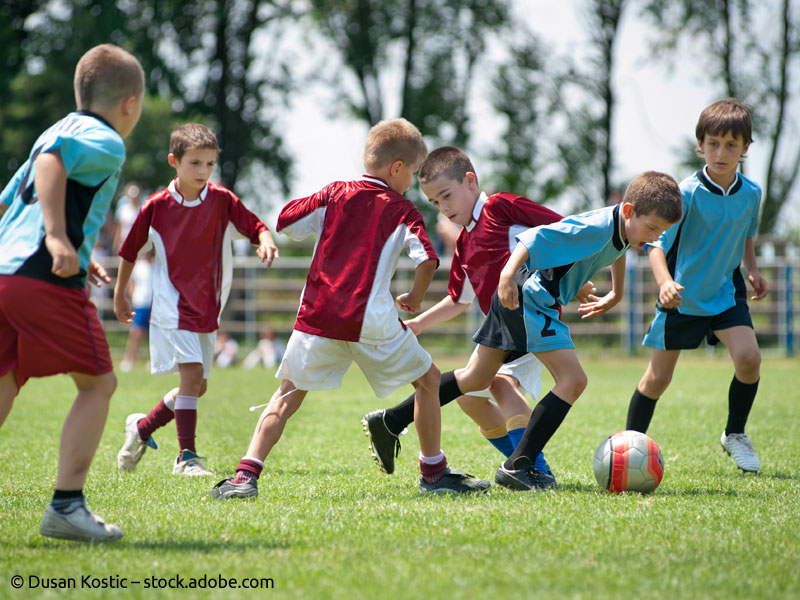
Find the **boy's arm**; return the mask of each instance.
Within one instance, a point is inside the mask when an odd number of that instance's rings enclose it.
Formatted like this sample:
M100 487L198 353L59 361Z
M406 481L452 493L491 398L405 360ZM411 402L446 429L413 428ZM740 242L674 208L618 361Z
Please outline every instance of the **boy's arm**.
M674 281L668 268L664 251L660 247L651 246L648 254L648 258L657 283L659 287L659 302L665 308L674 308L682 304L682 298L679 292L684 290L684 286Z
M261 262L266 262L267 269L270 267L274 259L279 257L279 251L273 239L269 230L262 230L259 235L259 244L256 253Z
M524 243L518 242L502 270L500 276L497 292L499 300L504 307L511 310L519 308L519 297L517 285L514 279L517 272L529 260L529 253L527 248Z
M745 245L745 250L743 258L743 263L748 273L747 277L754 290L755 295L751 296L750 300L759 300L764 298L768 293L768 285L767 281L760 273L757 266L757 261L755 252L754 241L752 237L747 237Z
M60 157L56 153L46 152L39 155L35 160L36 169L34 179L34 183L42 212L45 230L45 245L53 260L52 273L63 278L69 277L78 273L80 269L79 258L76 250L68 238L66 231L65 206L67 175L66 169Z
M118 271L113 300L114 312L119 321L128 324L132 323L132 316L136 313L132 313L130 304L127 299L126 292L135 263L122 258L121 259Z
M411 290L404 294L399 295L396 300L401 309L409 313L417 313L420 309L423 298L433 278L433 276L438 265L438 259L429 259L419 264L416 268L414 282Z
M435 305L420 315L412 319L405 321L405 324L417 335L426 329L430 327L449 320L465 312L470 305L469 303L462 303L454 301L452 297L448 295Z
M611 291L601 298L594 295L589 295L590 302L580 304L577 311L582 314L582 319L587 319L606 312L612 308L622 299L624 291L625 265L626 261L624 254L611 265L611 271L612 287Z

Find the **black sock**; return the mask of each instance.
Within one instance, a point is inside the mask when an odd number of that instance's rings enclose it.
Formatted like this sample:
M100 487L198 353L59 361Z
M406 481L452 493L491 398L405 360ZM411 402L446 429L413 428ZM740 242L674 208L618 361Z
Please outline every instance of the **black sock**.
M397 435L411 423L414 421L414 403L415 393L407 398L396 406L386 410L384 414L384 422L389 431ZM439 390L439 396L440 406L444 406L453 400L463 395L458 386L455 376L454 371L449 371L441 375L441 380Z
M758 389L759 381L749 384L743 383L737 379L734 374L729 390L729 411L728 420L725 431L726 435L733 433L743 433Z
M523 435L515 450L503 465L508 469L514 469L533 464L535 459L564 420L571 406L556 395L551 391L536 405Z
M641 393L637 388L633 394L630 402L627 417L626 429L646 433L653 416L658 398L650 398Z
M68 507L78 500L82 499L83 495L82 489L74 490L62 490L56 489L54 492L53 498L51 502L52 506L57 510L62 510Z

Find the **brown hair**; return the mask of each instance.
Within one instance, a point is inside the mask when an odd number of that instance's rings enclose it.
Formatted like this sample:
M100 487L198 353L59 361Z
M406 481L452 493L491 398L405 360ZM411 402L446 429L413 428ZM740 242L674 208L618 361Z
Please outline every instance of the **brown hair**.
M699 143L703 142L706 134L722 136L729 132L735 137L741 137L745 144L752 142L752 107L734 98L728 98L715 102L702 111L696 126L696 137Z
M81 57L76 67L74 78L74 88L75 98L78 109L110 109L118 102L130 96L141 97L144 91L145 75L142 66L134 56L125 50L112 44L102 44L92 48Z
M670 223L676 223L681 219L683 204L681 191L675 179L670 175L654 171L647 171L637 176L631 181L626 190L623 201L631 203L635 214L639 216L654 214Z
M374 125L370 130L367 137L363 158L364 165L368 171L385 167L398 160L407 165L412 165L425 158L427 154L427 147L418 128L404 118L398 118L390 120L383 120Z
M189 123L175 128L171 133L169 151L176 159L180 161L187 150L192 149L211 149L220 152L220 148L215 134L207 127L203 125L194 123Z
M460 149L452 146L443 146L432 151L425 160L420 167L418 178L423 185L440 177L444 177L451 180L462 182L468 172L475 173L475 170L467 154Z

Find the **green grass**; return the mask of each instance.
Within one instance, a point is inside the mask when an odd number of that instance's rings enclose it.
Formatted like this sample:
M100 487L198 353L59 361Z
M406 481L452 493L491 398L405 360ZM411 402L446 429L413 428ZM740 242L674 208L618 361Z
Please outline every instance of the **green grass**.
M219 578L272 578L272 590L202 590L202 597L349 598L797 598L800 594L800 424L800 381L796 360L764 360L760 392L747 430L759 450L763 466L759 476L741 474L717 442L726 417L730 362L687 352L648 432L662 447L666 465L663 483L654 494L612 496L598 489L590 467L594 450L606 435L623 427L629 397L646 364L645 358L586 358L589 387L545 450L561 489L540 494L514 492L495 487L479 498L426 498L416 493L418 447L412 426L393 476L381 475L369 456L359 420L367 410L399 401L407 389L383 401L376 400L361 374L353 367L340 391L311 393L267 462L257 501L215 502L206 495L217 479L230 474L245 450L258 414L247 407L266 401L277 382L263 371L215 370L200 410L198 449L218 475L214 480L175 478L169 473L178 447L173 424L155 434L160 450L147 452L135 474L118 474L114 463L127 413L146 412L176 379L150 376L142 369L121 375L105 432L85 489L93 508L126 531L122 542L106 545L78 544L42 538L38 533L39 520L52 491L56 467L58 434L74 392L66 376L29 382L0 433L0 597L63 597L61 590L27 590L29 577L70 578L115 576L143 582L148 577ZM443 446L452 465L491 480L501 457L454 404L443 410ZM192 590L154 591L131 583L122 597L198 597ZM116 597L120 590L97 590L90 597ZM24 577L24 589L11 588L12 575ZM442 362L443 369L461 366L457 361Z

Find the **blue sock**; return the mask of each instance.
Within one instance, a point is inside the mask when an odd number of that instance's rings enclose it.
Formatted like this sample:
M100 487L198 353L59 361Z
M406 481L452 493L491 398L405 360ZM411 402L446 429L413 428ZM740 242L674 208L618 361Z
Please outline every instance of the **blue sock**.
M513 448L516 448L519 443L526 428L524 427L520 427L522 428L512 429L508 431L508 436L512 444Z
M547 473L551 473L549 466L544 457L543 453L539 453L534 462L534 468L540 471ZM517 446L526 428L519 428L508 431L508 434L513 444L514 448Z
M507 458L514 451L514 446L510 437L508 433L505 435L500 437L494 438L486 438L489 442Z

